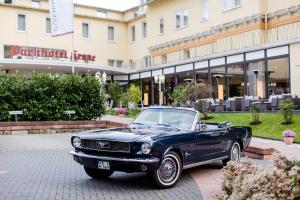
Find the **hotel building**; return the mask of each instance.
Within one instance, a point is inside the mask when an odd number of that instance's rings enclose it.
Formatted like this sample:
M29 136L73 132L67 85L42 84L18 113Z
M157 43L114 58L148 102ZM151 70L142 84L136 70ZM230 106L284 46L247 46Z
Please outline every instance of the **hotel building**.
M60 37L51 37L51 28L48 1L42 0L0 0L0 23L1 27L0 42L0 68L3 73L13 73L17 70L27 73L32 71L58 73L71 73L73 64L77 73L84 74L88 73L93 74L98 71L108 73L108 80L115 80L124 85L134 82L141 86L145 105L158 104L158 86L154 81L154 75L165 74L164 92L165 96L164 101L168 102L167 94L177 85L191 81L206 82L214 88L213 97L224 100L235 96L254 95L264 99L273 94L290 93L300 95L300 0L143 0L139 6L124 11L120 11L76 4L74 10L74 31L75 63L71 63L72 36L68 35Z

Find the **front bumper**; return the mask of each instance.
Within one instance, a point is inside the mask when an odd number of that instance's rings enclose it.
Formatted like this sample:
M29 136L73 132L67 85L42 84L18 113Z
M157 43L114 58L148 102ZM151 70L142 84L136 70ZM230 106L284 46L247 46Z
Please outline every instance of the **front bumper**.
M98 161L108 161L110 164L110 168L112 171L133 172L140 172L153 171L159 168L159 158L154 157L148 158L136 158L116 157L112 157L93 155L87 154L83 152L77 151L70 151L70 154L73 155L74 160L80 164L90 167L94 168L98 168Z

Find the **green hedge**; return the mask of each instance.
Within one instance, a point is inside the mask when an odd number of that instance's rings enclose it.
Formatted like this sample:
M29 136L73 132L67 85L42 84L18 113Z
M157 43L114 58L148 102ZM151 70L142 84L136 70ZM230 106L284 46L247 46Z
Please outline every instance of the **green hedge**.
M18 74L0 75L0 121L8 121L13 120L13 116L9 116L9 111L19 110L23 110L23 115L19 116L19 120L38 121L46 121L65 120L70 118L63 112L67 110L73 110L77 113L71 116L73 120L90 120L102 116L105 112L105 98L102 88L99 83L94 77L88 76L83 77L78 75L64 75L42 74L33 73L29 78L25 78L24 74L16 73Z

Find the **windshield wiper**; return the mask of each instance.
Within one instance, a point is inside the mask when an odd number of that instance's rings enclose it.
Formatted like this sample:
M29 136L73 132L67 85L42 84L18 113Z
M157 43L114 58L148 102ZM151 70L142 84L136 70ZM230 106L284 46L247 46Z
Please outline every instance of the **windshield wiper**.
M144 123L134 122L131 124L140 125L146 125Z
M163 123L159 123L156 125L159 125L173 128L178 130L182 130L181 129L176 127L169 124Z

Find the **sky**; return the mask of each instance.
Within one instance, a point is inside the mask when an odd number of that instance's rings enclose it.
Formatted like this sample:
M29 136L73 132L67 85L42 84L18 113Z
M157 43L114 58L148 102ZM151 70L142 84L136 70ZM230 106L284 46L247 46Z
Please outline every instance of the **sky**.
M87 5L95 6L109 9L120 10L122 11L135 6L139 4L140 0L74 0L74 3L82 4Z

